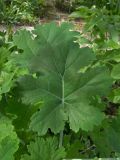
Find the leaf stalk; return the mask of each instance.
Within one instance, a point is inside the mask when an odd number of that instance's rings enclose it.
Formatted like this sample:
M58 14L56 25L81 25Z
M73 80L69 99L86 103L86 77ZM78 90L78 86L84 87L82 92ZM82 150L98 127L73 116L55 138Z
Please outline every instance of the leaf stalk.
M59 148L63 146L63 140L64 134L64 130L60 131L59 144ZM62 78L62 106L64 109L64 75Z

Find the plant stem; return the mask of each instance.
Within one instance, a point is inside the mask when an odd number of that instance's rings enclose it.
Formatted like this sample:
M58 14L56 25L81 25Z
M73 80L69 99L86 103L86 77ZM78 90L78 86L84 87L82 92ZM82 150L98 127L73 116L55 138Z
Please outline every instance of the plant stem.
M87 152L87 151L92 149L97 146L93 145L84 150L79 153L82 154Z
M62 131L60 131L59 145L59 148L62 147L63 143L64 131L63 129ZM64 109L64 75L62 78L62 106Z
M64 109L64 75L62 78L62 105Z
M60 133L59 142L59 147L60 149L63 145L63 138L64 134L63 133L63 129Z

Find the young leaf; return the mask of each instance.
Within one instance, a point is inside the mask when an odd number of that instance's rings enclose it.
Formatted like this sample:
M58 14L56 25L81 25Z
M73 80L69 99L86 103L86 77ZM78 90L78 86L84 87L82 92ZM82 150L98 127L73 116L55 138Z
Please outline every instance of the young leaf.
M10 60L9 59L10 55L10 51L8 49L1 47L0 50L0 99L2 98L2 94L9 92L11 87L13 86L13 82L14 82L13 78L15 74L16 71L17 70L12 68L13 66Z
M14 160L14 155L18 148L18 141L17 137L15 138L14 136L16 135L11 135L14 137L11 137L9 136L2 140L0 144L0 159L3 160Z
M120 64L118 64L114 66L112 70L111 75L114 79L120 79Z
M60 160L64 158L65 158L65 151L63 147L62 147L58 149L58 143L56 138L49 138L45 140L42 138L36 138L35 142L30 142L30 145L28 145L28 149L29 155L27 154L23 155L21 159L22 160L49 160L47 159L52 160Z
M118 89L113 89L111 93L109 99L110 97L110 100L114 103L118 103L116 104L120 103L120 88L116 88Z
M19 140L14 130L14 128L11 122L11 120L10 120L6 117L1 116L0 119L0 132L1 130L0 135L0 159L3 160L14 160L14 153L18 150L19 146Z

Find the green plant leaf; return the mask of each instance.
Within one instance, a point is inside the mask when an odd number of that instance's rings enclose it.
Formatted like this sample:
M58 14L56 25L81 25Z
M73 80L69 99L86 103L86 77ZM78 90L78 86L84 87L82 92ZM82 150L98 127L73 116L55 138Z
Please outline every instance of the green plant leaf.
M114 66L112 70L111 75L114 79L120 79L120 64L118 64Z
M18 141L17 137L16 140L13 134L13 137L6 137L5 140L4 138L0 144L0 159L3 160L14 160L14 155L18 148Z
M58 149L58 142L56 138L48 138L45 140L42 138L36 138L35 142L30 142L30 145L28 145L28 151L29 155L26 155L28 154L22 156L21 160L49 160L47 159L52 160L62 160L60 159L65 158L65 151L63 147L62 147Z
M8 119L8 118L1 116L0 121L0 159L3 160L14 160L14 153L18 150L19 146L19 140L14 130L14 126L12 124L11 120Z
M7 49L3 47L1 47L0 50L0 99L2 98L2 94L5 93L9 92L11 87L13 86L13 80L14 82L13 78L15 74L16 70L14 69L12 69L12 65L10 64L12 64L10 60L10 51Z
M72 18L89 18L90 14L91 16L91 11L88 7L82 6L78 8L77 11L73 12L70 16Z
M113 49L111 50L107 50L104 55L100 55L100 57L102 61L106 61L111 62L109 61L114 61L118 63L120 62L120 49Z
M7 61L10 54L9 50L3 47L1 47L0 50L0 72L1 70L4 66Z
M120 103L120 88L119 88L112 90L111 95L110 93L109 99L114 103Z
M118 115L119 116L114 117L114 118L111 123L106 122L103 124L102 125L100 129L93 130L95 131L91 134L92 136L91 137L96 146L96 151L101 154L99 155L102 157L106 157L106 158L110 156L111 156L112 151L113 152L115 152L119 153L120 151L120 126L119 128L120 124L120 109Z
M32 116L30 127L33 131L37 131L41 135L45 135L49 128L55 133L57 133L64 129L65 122L68 121L70 124L70 128L76 132L81 128L87 131L92 130L95 125L99 125L104 118L104 114L97 108L96 108L90 104L90 100L92 96L103 96L107 94L110 88L112 81L110 77L108 69L106 67L102 67L92 68L81 74L79 70L89 65L96 59L94 54L92 50L88 47L84 48L80 48L78 44L74 42L76 39L75 37L78 33L69 30L70 26L66 23L58 27L53 23L45 25L41 26L37 26L34 31L34 40L31 36L31 34L25 38L26 42L22 43L21 41L25 35L25 31L22 31L16 35L14 40L18 43L18 48L23 49L23 53L18 55L19 59L17 63L21 64L26 61L26 66L29 68L30 72L35 73L34 75L28 75L24 76L18 80L19 85L19 89L24 103L33 104L40 103L38 102L43 101L42 108ZM29 41L33 41L32 44L34 43L37 44L38 48L36 48L36 45L30 46ZM27 57L28 53L31 56Z
M112 149L108 139L108 135L106 133L109 133L107 131L110 131L110 129L105 129L104 131L96 130L92 133L91 138L93 141L96 147L96 153L99 153L101 157L107 157L105 158L109 157L112 151ZM110 135L112 133L110 132L109 132Z
M12 72L14 73L9 73L2 71L0 75L0 85L1 83L0 90L0 94L6 93L10 91L10 89L13 85L13 81L14 83L13 78L14 76L16 71Z
M7 99L7 104L5 104L3 103L2 105L5 109L6 114L15 117L13 120L13 123L15 127L18 130L22 130L22 132L24 128L24 130L28 130L29 122L30 122L30 118L33 114L34 113L39 109L39 105L34 106L30 105L27 105L23 104L16 99L18 98L13 99L15 98L8 99L10 98Z
M99 109L87 104L86 102L77 103L73 105L72 104L68 104L66 109L67 111L70 124L70 127L73 131L78 132L80 128L86 131L91 130L93 130L94 125L99 125L104 118L104 114L101 113Z

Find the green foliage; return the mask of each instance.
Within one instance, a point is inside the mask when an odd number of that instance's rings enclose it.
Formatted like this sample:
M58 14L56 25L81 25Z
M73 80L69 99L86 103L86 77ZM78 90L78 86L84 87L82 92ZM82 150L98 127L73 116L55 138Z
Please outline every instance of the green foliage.
M21 24L19 25L28 24L26 25L34 24L39 21L39 19L44 17L49 18L55 16L56 10L56 1L52 0L7 0L9 1L4 0L0 0L0 23L8 25L13 24Z
M14 126L12 124L11 120L1 115L0 116L0 132L1 130L0 135L0 159L3 160L14 160L14 154L17 150L19 146L19 140L15 131L14 130Z
M34 23L36 19L33 14L32 10L31 9L32 5L31 4L28 0L24 1L21 2L21 0L17 0L9 1L9 3L5 2L7 1L1 0L0 1L0 23L10 24L15 23L13 24L19 23L21 22L22 24L27 22L28 23L32 23L30 22Z
M119 87L117 88L112 90L112 92L110 96L110 99L113 103L118 104L120 103L120 88Z
M120 63L116 65L115 65L112 70L111 74L113 78L118 79L120 79L120 72L119 71L120 67Z
M70 17L77 18L82 18L85 20L85 24L83 28L82 33L79 39L79 43L88 43L89 46L93 47L94 50L100 52L101 52L101 50L105 52L106 50L119 49L119 40L120 32L119 28L120 24L119 22L120 16L118 13L117 15L111 12L111 10L109 10L104 7L100 9L95 6L94 6L90 8L82 6L77 9L77 11L73 12Z
M92 8L90 7L95 6L100 9L101 8L106 7L104 8L108 8L106 9L110 11L115 14L116 14L120 13L120 4L119 0L100 0L102 1L96 0L91 0L87 1L83 0L73 0L73 4L74 4L76 8L80 6L85 6L89 8Z
M9 50L3 47L1 47L0 50L0 69L1 67L0 72L0 96L1 98L2 94L4 94L10 91L10 90L13 85L13 80L14 82L13 78L17 70L15 69L13 69L12 61L9 60L10 52Z
M114 156L114 152L120 152L119 149L120 148L119 143L119 131L118 127L119 123L119 117L120 95L120 78L119 69L120 63L119 59L120 53L119 51L120 47L120 38L119 40L120 34L119 25L120 25L119 21L120 17L119 10L119 1L110 1L106 4L101 2L106 2L104 1L100 2L102 3L93 4L88 7L89 6L82 6L78 8L76 12L72 13L71 17L76 18L82 18L85 20L85 24L78 39L79 44L81 45L88 46L93 49L98 59L97 58L96 65L98 65L105 64L109 69L111 73L111 76L114 80L111 93L110 93L108 97L105 97L104 101L106 106L105 112L109 118L109 119L102 124L100 128L98 127L90 136L92 140L96 147L95 152L96 153L101 157L110 157ZM114 139L111 137L115 137ZM94 5L96 6L91 6Z
M69 23L63 23L60 27L53 23L43 25L37 25L33 31L20 30L10 38L9 37L5 38L3 33L1 40L2 40L0 51L0 65L1 69L0 76L0 91L1 99L0 104L1 108L0 129L0 158L4 160L36 160L40 159L49 160L59 160L63 158L82 158L105 157L117 157L120 153L120 144L119 140L120 130L120 112L119 105L120 101L119 82L119 64L120 60L119 51L119 42L117 46L111 42L106 44L110 44L108 48L105 43L105 48L98 43L93 40L94 45L89 45L86 43L87 47L78 44L78 38L84 35L75 31ZM116 36L113 36L113 41L117 42ZM100 38L105 42L104 36ZM108 40L112 40L110 36Z
M86 7L79 7L77 11L71 14L71 17L78 18L84 18L86 22L82 32L83 34L83 38L86 34L86 33L91 37L87 38L89 39L89 44L92 45L90 44L94 45L94 48L97 49L118 49L119 47L119 28L120 24L119 22L120 16L118 15L109 15L112 13L105 8L99 9L95 7L90 8L90 9Z
M100 154L102 157L106 157L107 155L111 155L112 151L120 152L120 144L119 139L120 141L119 136L120 136L119 133L120 135L119 128L119 122L120 118L118 114L118 118L117 116L112 122L112 123L109 124L109 127L108 124L102 125L102 129L97 129L93 134L92 132L92 137L91 135L93 141L94 141L97 148L96 147L97 152L100 152ZM113 137L115 138L112 138Z
M65 157L65 152L64 148L59 148L58 150L58 142L56 138L48 138L45 140L42 138L37 138L36 137L35 142L30 142L30 145L28 145L28 151L30 155L26 155L28 154L22 156L21 160L33 160L33 159L37 160L41 159L39 160L60 160Z

